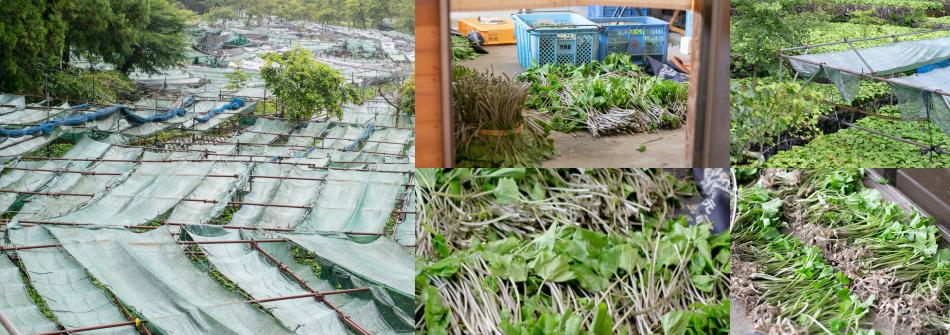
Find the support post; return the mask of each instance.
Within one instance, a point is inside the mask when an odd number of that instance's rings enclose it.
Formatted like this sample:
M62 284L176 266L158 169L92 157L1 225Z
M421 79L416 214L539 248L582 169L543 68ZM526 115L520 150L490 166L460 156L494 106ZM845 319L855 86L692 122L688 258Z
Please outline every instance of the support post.
M17 330L8 317L4 314L2 310L0 310L0 325L2 325L10 335L21 335L21 333Z

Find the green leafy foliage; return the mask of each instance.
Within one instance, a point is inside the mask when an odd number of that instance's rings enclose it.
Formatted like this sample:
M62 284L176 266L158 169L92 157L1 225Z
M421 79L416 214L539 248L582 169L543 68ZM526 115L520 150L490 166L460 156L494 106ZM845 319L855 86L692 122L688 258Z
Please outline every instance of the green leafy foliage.
M476 58L478 54L475 51L470 42L467 38L455 35L451 35L451 48L452 52L453 60L468 60Z
M417 173L422 209L427 213L420 223L431 246L416 255L416 286L425 321L421 333L441 332L448 328L450 333L491 333L535 335L575 334L592 335L661 333L660 316L688 305L694 312L684 317L691 334L728 334L728 307L723 308L730 264L729 233L712 234L710 223L689 224L685 218L671 219L658 210L667 201L673 202L678 189L688 189L687 183L658 171L620 170L591 170L511 168L457 169L422 169ZM632 198L651 202L638 210L643 216L636 224L599 226L583 223L591 217L607 217L595 207L615 205L633 209ZM593 203L583 202L571 203L579 191L587 192L611 194ZM604 178L613 188L578 184L579 178ZM440 301L428 301L435 295L430 292L440 292ZM664 184L654 189L648 185L652 180ZM571 211L581 212L584 219L573 218ZM524 224L516 223L523 216L529 216ZM609 218L628 217L620 213ZM446 205L449 215L439 209ZM700 300L710 305L692 304Z
M401 113L408 115L414 115L415 107L415 88L414 73L413 76L406 80L400 87L398 91L399 95L398 102L398 108Z
M550 119L548 124L551 129L562 132L571 132L586 128L595 135L616 132L640 132L653 131L661 128L672 129L679 128L685 118L685 105L687 97L687 85L664 80L644 74L638 66L633 64L629 55L611 54L603 61L578 66L546 64L542 66L534 65L518 76L520 81L530 84L526 108L539 111Z
M116 71L93 71L76 70L72 71L56 71L49 76L47 88L50 96L85 101L93 101L101 103L115 103L121 100L134 100L137 96L135 87L127 77Z
M819 103L820 97L815 91L806 89L799 84L794 82L734 81L731 87L731 144L733 157L741 157L754 147L761 148L775 144L782 134L805 134L815 131L815 126L819 117L829 111L827 106Z
M224 75L230 81L226 87L229 89L239 89L245 87L246 83L251 79L251 75L245 72L238 68Z
M282 53L267 53L262 56L265 62L260 73L261 78L265 80L267 87L279 98L279 102L286 107L286 113L291 119L308 120L317 112L325 112L328 116L341 119L343 114L343 105L349 102L356 102L358 98L356 90L347 83L340 72L327 65L314 60L312 52L296 46L293 50Z
M802 171L767 171L758 185L740 189L733 243L743 274L734 279L743 284L735 294L742 299L750 310L760 303L777 307L779 316L795 321L794 327L807 332L825 329L837 334L854 333L865 334L874 333L865 317L873 310L884 310L896 300L920 302L916 309L895 315L884 312L877 319L898 318L910 333L925 333L941 329L950 323L947 313L950 308L948 297L925 299L919 297L946 290L950 276L950 251L939 244L940 234L932 219L927 219L914 210L905 211L898 205L884 200L879 191L864 188L862 170L821 169ZM782 319L764 320L765 327ZM879 285L866 285L874 280L881 281Z
M778 70L778 61L777 54L780 49L787 48L804 44L808 36L809 28L821 24L823 17L812 12L801 13L796 9L810 3L806 0L737 0L732 2L733 12L730 33L731 50L734 68L739 75L756 77L773 73Z
M923 153L920 147L897 141L854 128L847 128L831 134L818 135L815 139L806 145L796 147L779 153L769 159L766 165L777 167L818 168L847 167L857 168L892 167L950 167L950 157L946 155ZM920 143L930 143L943 148L950 148L950 137L939 130L932 122L926 121L906 122L867 117L857 121L857 125Z

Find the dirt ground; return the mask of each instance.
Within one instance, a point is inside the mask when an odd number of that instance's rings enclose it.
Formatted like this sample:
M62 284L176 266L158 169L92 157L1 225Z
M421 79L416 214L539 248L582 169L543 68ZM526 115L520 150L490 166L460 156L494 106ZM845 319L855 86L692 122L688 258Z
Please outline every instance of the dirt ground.
M685 158L686 144L685 127L675 130L663 131L656 133L607 136L595 139L588 132L580 132L572 134L555 133L552 135L560 155L544 162L543 167L585 167L589 168L626 167L690 167ZM460 61L460 65L481 70L489 69L498 74L505 74L513 78L523 71L517 59L517 50L515 45L486 46L490 54L480 56L472 60ZM638 151L641 145L645 145L647 149L643 152Z

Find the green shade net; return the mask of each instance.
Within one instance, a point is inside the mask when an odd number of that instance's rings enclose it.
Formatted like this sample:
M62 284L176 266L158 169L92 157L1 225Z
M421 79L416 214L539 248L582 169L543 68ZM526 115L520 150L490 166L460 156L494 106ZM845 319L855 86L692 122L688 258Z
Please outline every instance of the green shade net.
M416 235L415 231L417 222L415 192L410 191L406 205L403 208L404 211L413 213L406 213L404 219L395 227L395 240L398 244L406 246L416 245Z
M85 169L72 168L71 170L90 172L103 174L92 174L64 173L59 175L45 187L43 191L50 192L86 194L98 194L104 192L106 188L114 185L125 179L137 163L127 162L120 162L100 161ZM89 197L54 196L44 195L33 195L24 205L16 217L22 219L43 219L67 214L79 208L89 201ZM143 150L136 148L127 148L112 146L102 157L103 159L116 160L134 160L142 155ZM121 175L105 175L114 173Z
M199 245L214 267L255 299L262 299L298 295L310 293L278 268L247 243L237 243L233 244L205 244ZM261 304L288 328L293 330L297 334L342 334L351 333L333 309L311 297L268 302ZM215 227L191 227L187 230L194 241L221 241L246 239L241 232L234 230L228 231Z
M330 170L327 177L327 182L308 218L295 228L299 231L321 231L382 233L389 218L394 209L395 199L404 187L403 183L405 176L400 173L392 173L368 171Z
M401 154L405 148L406 144L413 136L413 130L409 129L391 128L381 128L375 130L369 137L362 150L373 153L392 154Z
M287 266L313 288L318 291L364 287L369 288L370 292L357 292L345 294L330 295L325 298L334 304L361 326L375 334L412 334L414 330L414 301L396 296L395 301L389 290L379 286L364 282L344 271L321 270L318 277L310 265L299 262L294 259L290 243L265 243L260 245L264 250ZM397 299L403 305L397 305Z
M60 247L19 250L17 253L28 273L31 283L61 324L68 329L126 322L118 307L102 288L95 286L83 267L72 258ZM42 226L10 228L9 233L13 246L35 246L56 244L55 240ZM90 331L82 334L114 335L138 333L130 326Z
M84 227L60 227L44 226L74 259L105 286L109 287L120 300L141 315L151 329L162 334L292 334L271 316L247 303L239 294L228 290L187 258L167 227L162 227L146 233L134 233L124 229L101 227L92 229Z
M139 225L144 224L172 208L195 189L215 166L215 162L174 161L176 162L151 162L143 163L120 184L103 194L98 195L82 208L69 214L53 218L54 221L107 225ZM178 153L164 154L145 152L144 160L159 160L164 157L175 159Z
M308 137L293 136L288 139L288 145L315 147L314 142L319 141L316 137L322 135L330 124L326 122L309 122L305 128L294 132L295 135L302 135Z
M328 291L340 289L361 288L369 288L370 292L356 292L326 296L326 298L354 320L358 324L375 334L411 334L414 330L414 301L405 299L400 295L395 295L404 305L397 306L389 290L378 285L363 281L345 271L339 270L334 270L332 264L326 263L317 265L317 270L308 263L310 254L298 247L298 252L294 253L291 248L297 245L289 243L262 243L258 245L276 259L285 265L296 275L317 291ZM254 235L245 230L240 236L246 239L261 238L275 238L269 234ZM201 227L206 233L211 229L221 228ZM298 261L298 257L302 257L303 261ZM189 230L197 228L193 226Z
M352 143L366 131L366 126L360 126L333 122L326 134L325 139L318 148L325 149L334 149L339 150L344 148Z
M30 298L27 292L26 286L22 281L19 269L5 254L0 254L0 309L11 321L16 329L23 334L30 334L58 330L57 326L44 316ZM0 326L0 334L8 334L4 328Z
M920 73L909 76L894 78L891 87L899 102L898 106L904 119L928 119L935 123L944 133L950 136L950 103L950 97L926 91L924 90L940 90L944 92L950 92L950 68L939 68L926 73Z
M186 198L193 199L207 199L217 201L213 202L182 201L175 206L167 220L172 222L196 224L203 224L222 213L232 199L237 190L245 185L249 179L250 169L249 164L238 162L217 162L209 173L218 177L206 177L194 188ZM220 177L222 176L235 176L233 177Z
M0 177L0 189L16 191L38 191L57 177L56 172L40 171L10 170ZM110 145L84 138L69 151L62 158L85 159L92 159L99 158L109 149ZM14 166L20 168L49 170L70 169L83 170L93 162L84 161L52 160L54 161L25 161L17 162ZM0 194L0 209L7 210L17 199L18 193L5 192Z
M414 257L412 251L402 247L387 238L375 237L349 238L343 234L318 234L287 233L279 235L290 240L304 248L318 257L322 270L339 270L349 273L365 282L382 286L396 294L411 298L414 297Z
M261 178L253 178L250 184L250 190L243 198L245 202L252 202L303 206L312 205L322 187L323 181L306 179L325 179L327 174L326 170L310 170L292 165L285 165L261 163L254 166L253 176L277 176L291 179ZM232 215L230 225L260 228L291 228L305 217L309 210L302 208L293 208L266 206L243 206Z

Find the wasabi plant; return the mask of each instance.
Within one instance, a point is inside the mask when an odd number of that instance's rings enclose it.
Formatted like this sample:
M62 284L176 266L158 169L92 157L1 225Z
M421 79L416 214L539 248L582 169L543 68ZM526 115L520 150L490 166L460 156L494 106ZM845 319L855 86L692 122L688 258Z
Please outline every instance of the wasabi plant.
M661 170L477 169L418 170L421 223L418 233L422 241L418 250L416 284L421 318L416 328L427 334L727 334L729 329L727 288L729 269L729 234L711 234L711 223L689 224L685 218L672 215L679 205L678 197L692 195L695 186Z

